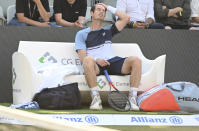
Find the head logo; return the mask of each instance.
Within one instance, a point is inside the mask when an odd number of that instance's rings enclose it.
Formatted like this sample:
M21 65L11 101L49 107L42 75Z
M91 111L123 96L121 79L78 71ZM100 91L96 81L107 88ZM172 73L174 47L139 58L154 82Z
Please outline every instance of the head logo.
M169 118L170 122L174 124L182 124L183 123L183 119L179 117L175 116L173 116Z
M57 60L52 56L51 56L49 52L46 52L40 59L39 57L39 62L42 63L49 62L53 63L57 63Z
M90 116L86 116L85 119L86 122L91 124L95 124L99 122L99 119L97 117L89 115Z
M16 74L14 67L12 70L12 71L13 76L12 81L13 86L16 80L17 75Z

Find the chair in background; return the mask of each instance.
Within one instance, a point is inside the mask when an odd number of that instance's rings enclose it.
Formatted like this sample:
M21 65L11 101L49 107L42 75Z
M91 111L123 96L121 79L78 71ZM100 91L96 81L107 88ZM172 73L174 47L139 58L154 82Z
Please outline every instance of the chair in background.
M97 3L106 3L104 4L109 5L115 7L116 7L116 4L117 0L90 0L90 1L89 4L90 2L90 6L91 6ZM86 0L88 1L89 1L89 0Z
M3 14L3 10L1 6L0 7L0 26L3 25L5 25L6 20L5 19Z
M7 12L7 24L14 18L16 11L16 5L12 5L8 7Z
M17 0L0 0L0 5L2 8L4 17L7 18L7 8L11 5L15 5L16 1Z
M113 7L116 7L116 4L117 0L103 0L103 3L106 3L104 4L109 5Z
M53 4L54 0L48 0L49 2L49 6L53 6Z
M87 7L90 7L91 5L92 0L87 0Z
M50 16L53 16L54 10L53 11L53 7L54 6L50 5Z

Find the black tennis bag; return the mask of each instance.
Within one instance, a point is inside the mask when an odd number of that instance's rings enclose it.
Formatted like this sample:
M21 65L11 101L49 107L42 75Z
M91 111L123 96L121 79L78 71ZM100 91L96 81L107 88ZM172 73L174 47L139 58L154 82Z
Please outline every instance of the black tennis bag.
M80 92L78 87L78 83L72 83L70 84L69 84L53 88L47 88L43 89L40 93L35 94L33 101L36 101L41 109L52 109L56 110L69 109L77 109L81 108L81 97Z

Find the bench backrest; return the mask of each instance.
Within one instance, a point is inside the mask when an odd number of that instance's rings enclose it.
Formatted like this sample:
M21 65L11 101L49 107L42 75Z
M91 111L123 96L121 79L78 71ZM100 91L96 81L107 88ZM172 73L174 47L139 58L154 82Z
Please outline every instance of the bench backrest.
M73 43L53 42L45 42L25 41L20 41L18 51L25 55L31 64L33 68L36 68L42 64L47 62L50 63L57 63L65 65L69 64L73 64L77 65L80 70L81 73L83 73L83 69L82 68L81 63L75 50L75 44ZM143 73L147 71L151 64L150 65L150 60L146 59L143 55L138 45L134 43L127 44L127 43L116 43L112 44L114 52L115 55L123 57L133 56L137 56L142 59L143 63Z

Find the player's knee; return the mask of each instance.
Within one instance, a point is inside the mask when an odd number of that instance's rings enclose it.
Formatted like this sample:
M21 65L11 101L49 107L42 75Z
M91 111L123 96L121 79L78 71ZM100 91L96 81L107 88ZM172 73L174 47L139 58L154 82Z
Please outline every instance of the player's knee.
M130 59L131 65L134 66L141 66L142 61L141 60L141 59L135 56L131 56Z
M141 65L142 62L140 58L136 57L135 58L135 62L140 65Z
M91 56L86 56L83 61L84 68L88 69L94 67L95 62L93 57Z

